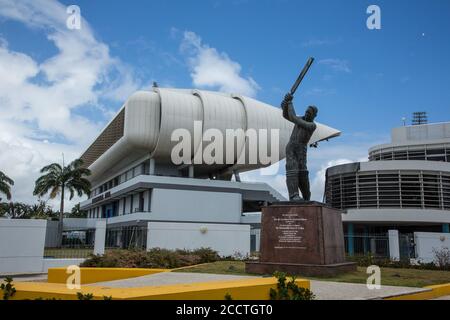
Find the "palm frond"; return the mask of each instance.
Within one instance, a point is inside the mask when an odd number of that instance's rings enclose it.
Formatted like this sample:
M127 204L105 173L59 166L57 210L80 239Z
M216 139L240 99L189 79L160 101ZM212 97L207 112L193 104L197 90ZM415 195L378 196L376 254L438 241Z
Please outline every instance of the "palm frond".
M70 198L71 200L76 193L80 196L90 193L91 185L89 181L85 177L90 175L91 173L89 169L83 167L83 159L76 159L66 166L63 167L57 163L53 163L41 169L41 173L46 173L36 180L34 194L37 195L42 196L50 192L50 198L55 198L62 190L62 188L68 189Z
M56 163L53 163L49 165L44 167L40 170L41 173L50 172L56 173L60 172L64 171L63 170L60 164Z
M5 183L10 185L10 186L14 185L14 181L1 171L0 172L0 182L5 182Z
M50 194L50 198L52 199L56 198L59 193L61 189L60 185L57 185L53 186L51 191Z
M10 200L11 198L11 191L10 186L3 182L0 182L0 193L2 193L6 195L7 200Z
M10 200L11 198L11 186L14 185L14 181L5 174L4 173L0 171L0 193L6 194L7 200Z

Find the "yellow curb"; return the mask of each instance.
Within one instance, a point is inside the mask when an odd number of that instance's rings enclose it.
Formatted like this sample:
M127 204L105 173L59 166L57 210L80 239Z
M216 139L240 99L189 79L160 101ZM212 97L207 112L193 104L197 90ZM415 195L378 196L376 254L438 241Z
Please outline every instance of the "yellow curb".
M444 284L428 286L424 287L424 289L430 289L427 291L417 293L395 296L386 298L385 300L428 300L438 298L444 296L450 295L450 283L446 283L448 284Z

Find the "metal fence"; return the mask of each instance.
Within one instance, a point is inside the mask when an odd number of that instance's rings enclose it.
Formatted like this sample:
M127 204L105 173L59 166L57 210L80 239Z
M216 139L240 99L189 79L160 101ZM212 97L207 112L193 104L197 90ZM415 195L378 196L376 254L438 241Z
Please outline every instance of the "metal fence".
M405 234L399 234L399 247L400 259L403 260L413 259L416 258L416 248L414 240L414 235L412 234L407 233Z
M365 255L369 254L375 257L384 258L389 258L389 239L387 234L356 234L354 235L344 235L345 242L345 246L346 254L350 256Z
M62 234L62 240L60 246L58 242L52 241L53 245L50 246L46 245L44 252L44 258L86 258L92 254L93 254L95 238L95 229L90 229L86 230L78 230L64 231ZM56 237L53 234L52 237Z
M105 249L145 249L147 242L147 226L127 226L125 227L107 228L106 233Z

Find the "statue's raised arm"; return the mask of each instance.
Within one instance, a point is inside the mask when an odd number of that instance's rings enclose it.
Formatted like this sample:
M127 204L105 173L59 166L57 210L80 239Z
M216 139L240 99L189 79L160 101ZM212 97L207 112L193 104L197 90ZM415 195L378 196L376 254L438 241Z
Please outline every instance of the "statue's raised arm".
M287 94L286 94L284 99L282 103L281 102L281 107L283 111L283 117L287 120L295 124L300 126L302 128L309 131L313 131L316 129L316 125L314 122L306 121L305 121L304 117L300 117L296 115L294 107L292 102L293 98L293 96L289 93ZM315 113L317 113L317 109L316 107Z

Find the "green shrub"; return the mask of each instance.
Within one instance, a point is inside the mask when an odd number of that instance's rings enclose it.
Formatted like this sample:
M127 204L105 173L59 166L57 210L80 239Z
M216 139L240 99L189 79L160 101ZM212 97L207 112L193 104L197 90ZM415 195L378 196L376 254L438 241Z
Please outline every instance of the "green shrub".
M192 253L194 256L198 256L200 259L199 263L207 263L214 262L220 260L220 256L218 255L217 251L215 251L210 248L198 248L200 249L193 250Z
M271 288L269 293L271 300L314 300L315 296L310 290L306 288L300 287L295 283L296 277L294 276L289 276L282 272L275 272L274 275L278 280L277 286L277 290ZM287 281L288 276L291 279Z
M78 300L93 300L93 294L87 293L89 294L84 294L80 292L77 292L77 296Z
M106 267L129 268L175 268L210 262L218 261L220 258L217 252L209 248L202 248L194 250L171 250L158 248L154 248L148 251L142 250L112 250L108 251L103 255L92 255L79 266L84 267Z
M380 267L391 268L419 269L422 270L437 270L450 271L450 265L443 265L432 263L425 263L418 261L417 264L411 264L409 259L402 259L399 261L393 261L388 258L376 257L370 254L365 255L349 256L348 255L347 260L357 263L358 266L365 267L372 265L376 265Z
M10 300L8 299L15 295L16 291L16 290L13 283L13 279L10 277L6 277L4 280L4 284L3 282L0 286L1 291L2 289L3 296L3 300Z

